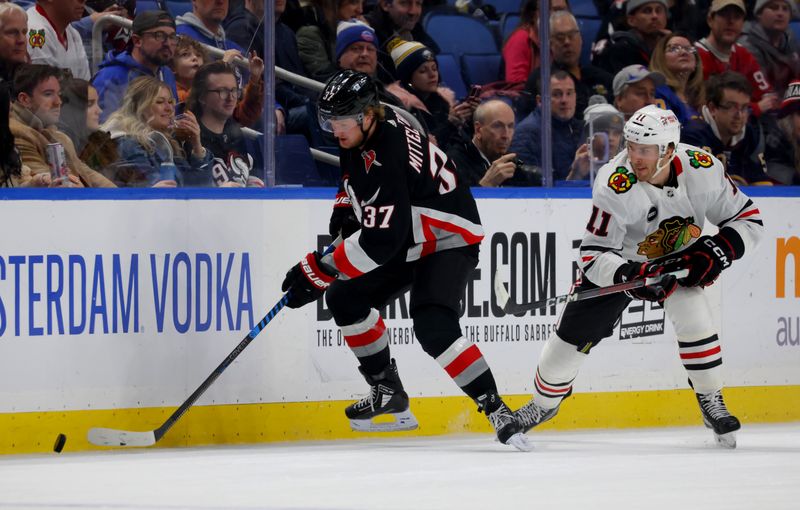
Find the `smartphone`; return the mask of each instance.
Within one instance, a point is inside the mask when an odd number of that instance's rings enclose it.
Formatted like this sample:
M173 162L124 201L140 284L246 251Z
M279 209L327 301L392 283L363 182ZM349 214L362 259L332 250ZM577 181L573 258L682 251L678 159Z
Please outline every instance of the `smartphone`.
M473 85L470 87L469 96L471 98L479 98L482 90L482 86L480 85Z
M175 106L175 117L185 114L186 108L186 103L184 102L178 102Z

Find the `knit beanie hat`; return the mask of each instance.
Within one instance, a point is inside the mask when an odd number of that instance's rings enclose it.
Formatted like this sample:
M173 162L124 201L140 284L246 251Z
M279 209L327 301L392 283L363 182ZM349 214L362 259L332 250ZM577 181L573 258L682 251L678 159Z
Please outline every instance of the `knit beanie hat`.
M396 37L387 44L387 48L390 52L392 58L397 72L398 79L403 83L408 83L412 75L420 66L429 61L433 61L435 57L432 51L421 43L413 41L406 41Z
M363 22L355 19L350 19L352 20L339 22L337 29L337 35L335 49L336 62L349 46L357 42L366 42L371 43L375 46L376 50L379 49L379 41L373 28Z
M763 8L773 0L757 0L754 7L753 12L754 15L758 15ZM791 11L795 11L792 6L792 3L787 0L783 0L789 7Z

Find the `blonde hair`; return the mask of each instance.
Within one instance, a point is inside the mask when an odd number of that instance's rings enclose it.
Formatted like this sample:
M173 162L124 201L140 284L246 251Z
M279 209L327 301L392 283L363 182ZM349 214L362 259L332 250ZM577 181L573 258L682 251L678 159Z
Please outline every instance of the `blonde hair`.
M650 62L650 70L659 72L665 76L667 85L674 91L678 92L681 87L681 83L676 74L669 70L666 61L666 48L670 41L677 37L684 38L689 41L690 45L694 46L694 39L687 34L679 32L674 32L661 38L654 49ZM690 74L683 92L687 98L687 103L699 112L706 101L705 86L701 57L695 52L695 68Z
M151 136L155 131L149 124L149 118L151 114L151 108L161 90L166 89L172 94L168 86L163 82L155 78L147 76L140 76L129 83L119 109L112 114L100 128L109 132L121 132L134 139L152 155L155 151L155 146L151 140ZM180 147L172 137L167 135L175 153L182 153Z

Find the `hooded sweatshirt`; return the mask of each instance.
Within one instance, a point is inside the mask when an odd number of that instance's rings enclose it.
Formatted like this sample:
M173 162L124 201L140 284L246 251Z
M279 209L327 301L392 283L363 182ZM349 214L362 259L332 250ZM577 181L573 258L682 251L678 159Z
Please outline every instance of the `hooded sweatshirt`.
M783 96L787 84L796 78L800 77L800 48L791 30L787 28L782 37L782 42L777 48L771 44L770 39L766 31L759 23L747 22L739 41L757 60L768 81L774 88L779 97Z
M225 31L221 25L216 33L210 31L198 17L193 12L189 12L176 18L177 34L187 36L201 43L224 50L228 50L235 49L240 51L244 57L247 57L247 51L239 45L226 37ZM242 89L246 78L237 66L235 68L238 86Z
M178 98L175 77L172 71L167 66L161 66L155 74L148 68L136 61L129 52L112 52L108 53L106 59L100 64L99 69L92 82L99 95L99 104L103 111L101 115L101 123L105 121L122 104L122 99L130 81L140 76L151 76L163 81L171 90L174 98Z

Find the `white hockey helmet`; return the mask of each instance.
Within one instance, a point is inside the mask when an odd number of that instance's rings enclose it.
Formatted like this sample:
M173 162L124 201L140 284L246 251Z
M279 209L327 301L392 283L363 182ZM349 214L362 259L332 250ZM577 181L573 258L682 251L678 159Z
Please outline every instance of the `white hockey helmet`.
M636 111L624 125L623 132L626 141L647 145L657 145L659 149L659 159L664 157L670 144L676 149L680 139L680 122L674 113L670 110L660 108L654 105L648 105Z

